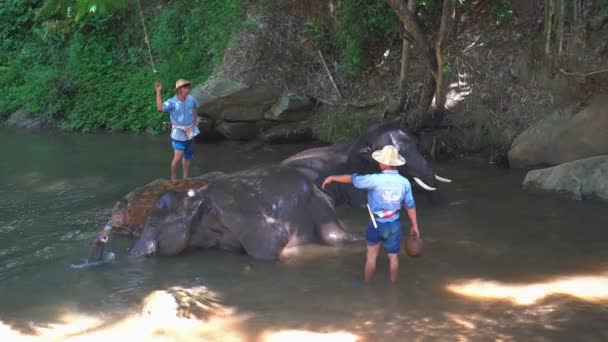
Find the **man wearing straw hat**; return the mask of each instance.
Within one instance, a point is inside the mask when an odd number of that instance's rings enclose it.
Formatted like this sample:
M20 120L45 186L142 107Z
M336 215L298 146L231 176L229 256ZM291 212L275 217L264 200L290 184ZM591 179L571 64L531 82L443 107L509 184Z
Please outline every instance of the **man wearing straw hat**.
M399 212L403 203L412 224L410 234L419 236L414 199L412 195L411 186L408 180L399 174L395 167L405 164L405 160L399 153L396 147L387 144L383 149L372 153L372 158L378 162L382 173L365 175L354 174L350 175L335 175L327 177L322 184L322 188L334 181L342 183L351 183L357 188L368 190L368 208L371 217L366 233L367 249L366 262L364 272L364 280L368 283L372 280L375 270L377 257L381 242L388 255L390 266L390 278L393 283L397 282L399 265L398 254L400 250L402 231Z
M180 79L176 82L175 89L176 95L162 103L161 95L162 85L158 80L155 85L156 91L156 103L158 112L170 112L170 117L172 126L171 137L174 155L171 165L171 179L176 180L177 176L177 172L180 162L182 163L183 179L189 178L189 169L194 152L195 143L193 138L199 133L198 124L198 103L194 97L188 94L192 83L184 79Z

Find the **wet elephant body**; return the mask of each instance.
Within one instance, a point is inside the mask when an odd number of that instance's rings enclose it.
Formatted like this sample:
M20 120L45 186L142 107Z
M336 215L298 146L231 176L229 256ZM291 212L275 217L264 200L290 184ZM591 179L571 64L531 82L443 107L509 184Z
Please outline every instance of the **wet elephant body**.
M325 178L330 175L341 174L367 174L380 172L378 164L371 156L373 151L379 150L386 145L394 145L406 160L406 164L397 168L400 174L407 177L421 188L431 192L431 200L437 200L437 180L451 182L447 179L436 176L429 163L420 152L417 139L412 133L399 127L398 122L391 122L373 126L362 136L350 142L306 150L284 160L281 165L293 167L301 172L317 185L320 186ZM355 207L363 207L367 201L365 191L356 189L352 185L333 182L327 187L326 191L334 200L336 204L349 204Z
M160 255L175 255L188 250L204 248L217 248L235 252L244 252L258 259L274 260L279 258L284 249L306 243L318 243L336 245L352 241L354 236L344 230L336 218L330 198L316 187L308 178L293 168L274 166L229 174L215 173L211 176L204 176L200 187L184 191L168 190L163 192L148 212L140 234L130 251L131 256ZM98 251L92 251L91 255L99 255Z

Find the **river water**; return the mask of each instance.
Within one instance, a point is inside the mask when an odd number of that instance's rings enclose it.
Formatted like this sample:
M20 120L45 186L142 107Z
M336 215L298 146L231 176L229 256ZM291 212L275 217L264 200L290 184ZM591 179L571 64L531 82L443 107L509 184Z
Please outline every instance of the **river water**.
M454 181L442 186L442 205L432 207L421 192L416 194L420 229L427 248L425 255L415 260L402 255L400 283L389 285L386 255L380 254L376 277L370 286L361 284L365 247L363 242L337 248L310 246L302 249L300 257L280 262L259 262L248 257L217 251L199 251L176 257L133 260L126 258L129 238L115 237L110 247L117 259L98 267L80 268L96 231L108 220L114 202L136 187L168 175L171 152L167 137L114 134L93 135L28 133L0 129L0 340L91 340L135 336L135 340L214 340L223 341L294 340L369 341L380 339L407 341L463 340L608 341L608 206L602 203L573 201L562 197L528 193L521 190L524 173L499 168L481 161L458 161L433 164L437 173ZM204 323L197 322L204 330L157 330L147 335L130 324L140 311L143 298L153 291L172 288L203 289L214 295L213 301L227 310ZM276 162L311 145L276 145L249 153L241 143L198 144L191 174L196 175L213 170L232 171ZM363 235L367 219L366 212L341 206L337 213L346 228Z

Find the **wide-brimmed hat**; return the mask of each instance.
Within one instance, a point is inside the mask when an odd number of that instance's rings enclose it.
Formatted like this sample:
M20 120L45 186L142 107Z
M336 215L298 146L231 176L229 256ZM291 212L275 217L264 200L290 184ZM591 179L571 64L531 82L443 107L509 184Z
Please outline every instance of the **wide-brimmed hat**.
M178 91L176 90L184 86L190 86L193 84L189 81L184 79L180 79L176 81L175 89L173 90Z
M406 164L405 158L400 155L396 147L392 145L386 145L380 150L374 151L372 154L372 158L378 162L387 165L394 166L398 166Z

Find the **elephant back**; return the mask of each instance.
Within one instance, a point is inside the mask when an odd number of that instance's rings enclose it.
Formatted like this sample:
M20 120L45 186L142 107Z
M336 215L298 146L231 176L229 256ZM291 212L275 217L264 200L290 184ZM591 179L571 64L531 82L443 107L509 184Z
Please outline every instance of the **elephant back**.
M184 192L190 189L200 188L206 184L206 180L199 178L173 181L162 179L158 179L152 182L137 188L129 193L117 202L113 208L111 217L108 223L113 227L113 232L139 236L149 213L164 193L168 191L173 191Z

